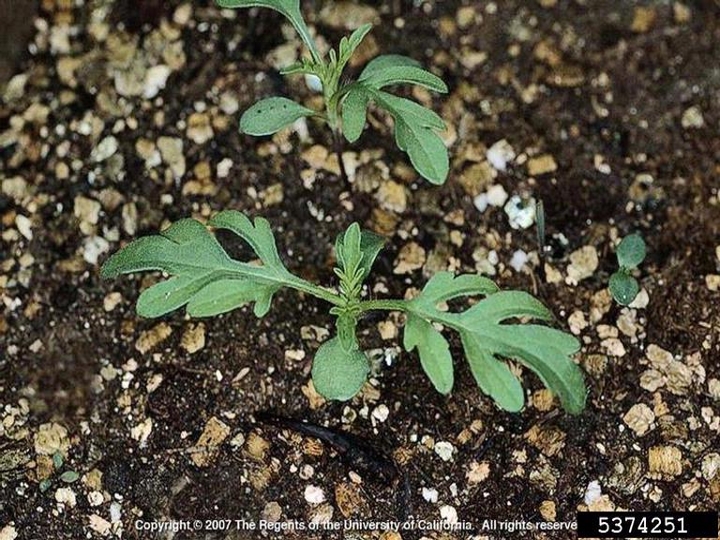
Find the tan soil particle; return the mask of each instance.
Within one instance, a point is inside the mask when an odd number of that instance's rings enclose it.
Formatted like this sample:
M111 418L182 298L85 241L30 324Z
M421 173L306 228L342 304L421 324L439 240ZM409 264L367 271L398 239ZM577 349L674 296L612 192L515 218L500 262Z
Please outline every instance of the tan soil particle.
M191 460L199 467L203 467L209 465L216 453L216 449L223 443L230 433L230 428L224 423L216 417L211 417L206 425L195 446L201 451L190 454Z
M145 354L156 347L168 338L172 333L172 329L166 322L161 322L149 330L142 332L136 342L135 347L141 354Z
M205 347L205 324L201 322L196 324L189 324L186 328L181 339L180 346L190 354L197 352Z
M648 456L648 465L650 473L658 473L672 477L681 475L683 470L683 459L682 452L675 446L666 445L664 446L654 446L649 449Z

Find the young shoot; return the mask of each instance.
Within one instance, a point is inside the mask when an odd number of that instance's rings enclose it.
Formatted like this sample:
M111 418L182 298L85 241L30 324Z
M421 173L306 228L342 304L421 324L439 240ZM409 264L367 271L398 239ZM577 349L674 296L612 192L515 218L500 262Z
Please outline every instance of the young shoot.
M270 135L304 117L314 117L325 121L332 131L337 152L340 153L341 136L351 143L359 139L365 127L368 107L372 104L388 113L393 118L395 140L399 149L407 153L413 166L421 176L434 184L443 184L447 177L449 168L448 152L438 133L446 128L444 121L434 112L413 101L387 92L387 87L402 84L414 84L443 94L448 91L446 84L437 76L421 68L419 62L404 56L391 54L379 56L369 62L355 81L346 81L343 77L344 68L373 25L366 24L358 28L348 37L343 37L337 50L332 50L325 56L318 49L301 14L299 0L215 0L221 8L239 8L264 7L277 11L290 21L311 55L283 70L283 74L305 74L317 77L322 87L324 111L313 110L285 97L273 97L262 99L244 112L240 121L240 131L248 135L259 136Z
M619 266L619 270L611 275L609 283L609 289L615 301L622 305L628 305L632 303L638 294L640 289L639 285L636 279L632 276L632 272L642 263L646 255L646 245L640 234L634 233L622 239L616 250L616 254Z
M247 243L260 261L251 263L232 259L205 225L193 219L179 220L158 235L137 239L110 257L102 268L101 275L108 279L123 274L152 270L164 271L169 278L152 285L140 294L136 306L138 314L145 317L160 317L183 306L191 317L215 316L253 303L255 316L262 317L270 310L273 296L283 288L291 288L325 301L331 305L330 313L335 316L336 334L318 348L312 367L312 378L317 391L328 399L348 400L360 391L370 371L369 362L357 338L357 327L364 313L375 310L400 311L407 315L403 344L408 352L417 350L422 367L434 387L443 394L448 394L454 386L454 369L449 344L443 332L449 330L458 333L471 373L481 390L507 411L518 411L524 406L525 394L518 377L504 360L511 359L535 372L546 386L557 395L566 411L577 415L585 408L586 391L582 373L571 357L580 347L578 340L566 333L543 325L519 323L518 319L553 320L551 312L528 293L519 291L500 291L492 281L479 275L454 275L448 271L435 274L415 299L362 299L362 287L383 244L382 238L353 224L336 241L336 274L339 281L337 289L321 287L292 274L281 260L270 225L261 217L252 221L238 211L222 211L209 220L207 226L231 231ZM463 311L451 312L442 308L449 300L477 296L481 299Z

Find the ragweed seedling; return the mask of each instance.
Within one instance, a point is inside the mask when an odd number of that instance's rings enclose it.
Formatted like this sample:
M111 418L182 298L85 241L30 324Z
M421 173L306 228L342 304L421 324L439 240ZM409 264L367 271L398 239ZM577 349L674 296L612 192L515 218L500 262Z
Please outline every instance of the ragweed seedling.
M386 87L401 84L413 84L441 93L447 92L447 86L439 77L421 68L418 62L408 57L397 55L382 55L369 62L356 81L345 82L342 78L343 71L355 51L373 25L367 24L357 29L348 37L343 37L337 51L331 49L326 59L318 50L301 15L299 0L215 0L219 6L225 8L265 7L279 12L288 19L309 51L310 57L283 70L283 74L299 73L316 76L321 82L325 107L325 111L315 111L284 97L272 97L261 100L244 112L240 121L240 131L253 136L270 135L304 117L316 117L325 121L331 129L337 146L342 133L348 142L355 142L364 130L368 106L372 103L390 115L394 121L394 133L397 146L408 155L412 164L419 174L434 184L442 184L447 177L449 166L447 150L438 133L446 128L445 123L437 114L413 101L387 92Z
M636 233L625 237L617 247L616 252L619 268L610 278L609 287L612 296L620 305L628 305L633 302L639 292L639 285L636 279L632 276L632 272L640 265L645 258L646 254L646 246L644 241L640 235Z
M454 369L449 344L439 326L458 332L472 374L480 388L505 410L518 411L524 406L524 393L519 380L504 360L513 359L536 373L548 388L557 394L563 407L570 413L579 413L584 409L586 392L581 371L571 358L579 348L579 342L571 335L542 325L509 323L513 319L553 320L552 314L537 300L527 293L518 291L500 291L493 282L479 275L454 275L449 272L436 273L427 283L420 294L412 300L392 299L362 299L362 287L383 244L380 237L353 224L336 240L338 289L330 289L316 285L292 274L282 262L269 223L260 217L251 222L242 212L222 211L209 220L208 226L231 231L248 243L262 264L233 260L205 225L193 219L177 221L158 235L137 239L110 257L101 270L102 277L111 278L121 274L159 269L171 277L143 290L135 306L140 316L158 317L184 306L191 317L206 317L220 314L254 303L254 313L260 318L269 311L273 297L281 288L292 288L328 302L336 319L336 335L321 345L314 358L312 377L317 391L328 399L347 400L360 391L370 371L368 360L359 343L356 330L363 314L372 310L402 311L407 315L403 346L409 352L417 349L422 367L435 388L443 394L450 393L454 383ZM466 297L483 297L480 301L461 312L449 312L441 308L448 301Z

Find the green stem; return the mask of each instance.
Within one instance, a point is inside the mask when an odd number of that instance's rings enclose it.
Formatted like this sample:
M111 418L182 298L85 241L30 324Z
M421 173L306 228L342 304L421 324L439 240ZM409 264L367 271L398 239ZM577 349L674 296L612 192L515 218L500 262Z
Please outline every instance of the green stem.
M334 305L339 306L345 305L345 301L342 296L329 289L314 284L296 276L285 269L277 270L270 269L264 266L257 266L245 262L233 261L236 269L228 273L228 277L239 274L243 276L254 278L258 280L277 284L283 286L289 287L316 297Z
M409 301L401 300L385 299L387 300L375 300L361 301L358 305L360 313L373 310L400 311L410 311Z
M300 278L293 276L292 280L286 283L288 286L316 297L336 306L345 306L345 300L338 294L328 289L316 285Z
M302 40L308 48L315 63L322 63L322 56L318 50L310 34L309 30L299 13L298 18L290 17L291 22L298 33Z

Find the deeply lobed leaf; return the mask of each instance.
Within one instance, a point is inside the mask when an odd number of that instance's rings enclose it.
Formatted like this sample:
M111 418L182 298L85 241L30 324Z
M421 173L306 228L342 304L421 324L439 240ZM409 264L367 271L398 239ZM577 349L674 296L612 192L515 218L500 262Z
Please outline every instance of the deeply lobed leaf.
M417 329L421 326L412 319L420 317L426 321L423 327L426 334L433 330L430 321L437 321L459 332L472 373L482 391L491 397L500 407L509 411L519 411L524 403L524 394L519 381L501 359L514 359L534 371L548 388L558 395L562 405L569 413L578 414L585 406L586 392L580 368L572 360L572 355L579 350L579 342L571 335L548 327L531 324L501 324L509 319L526 317L542 320L552 320L552 314L536 299L522 291L498 291L493 283L478 276L464 276L454 277L448 272L441 272L432 277L419 296L410 302L408 323L411 334L405 341L406 349L410 349L422 342ZM461 313L445 313L436 308L438 303L462 296L487 295L484 299ZM437 344L435 354L446 368L451 368ZM423 336L423 339L437 339Z
M283 277L288 274L279 258L272 234L266 221L258 217L254 225L239 212L229 211L217 215L210 223L215 226L231 229L247 241L265 264L261 268L232 260L212 234L198 221L191 219L180 220L158 235L141 238L134 241L110 257L101 269L101 277L110 278L122 274L150 270L164 271L172 277L145 289L138 298L136 308L139 315L151 318L161 316L186 305L188 314L199 317L215 315L255 302L255 315L262 316L268 311L273 294L283 286Z

